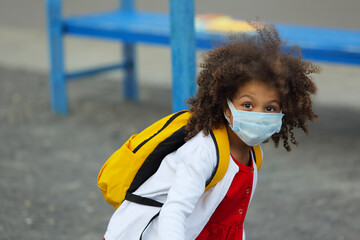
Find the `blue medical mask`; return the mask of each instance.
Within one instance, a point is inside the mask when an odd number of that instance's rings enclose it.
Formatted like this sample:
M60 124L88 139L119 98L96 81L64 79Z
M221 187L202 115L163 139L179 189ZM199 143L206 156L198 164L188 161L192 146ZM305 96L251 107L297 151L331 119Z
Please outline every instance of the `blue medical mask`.
M231 127L230 119L225 116L228 121L231 128L240 138L243 142L249 146L255 146L261 144L275 133L279 133L281 129L282 121L282 117L285 115L281 113L267 113L246 111L236 110L234 106L230 100L227 100L229 108L232 114L233 118L233 124Z

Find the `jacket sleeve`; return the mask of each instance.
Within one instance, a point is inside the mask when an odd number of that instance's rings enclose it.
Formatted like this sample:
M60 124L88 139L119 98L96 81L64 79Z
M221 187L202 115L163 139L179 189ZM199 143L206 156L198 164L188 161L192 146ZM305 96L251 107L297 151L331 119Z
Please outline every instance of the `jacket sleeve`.
M176 171L174 182L169 191L167 199L162 208L159 217L158 232L160 240L166 240L170 239L175 240L185 240L185 235L186 223L187 217L191 214L195 207L195 206L205 190L206 181L211 177L212 173L216 166L216 154L211 145L213 143L210 137L210 141L201 141L207 138L203 136L196 136L188 142L181 148L177 151L176 156L180 162Z

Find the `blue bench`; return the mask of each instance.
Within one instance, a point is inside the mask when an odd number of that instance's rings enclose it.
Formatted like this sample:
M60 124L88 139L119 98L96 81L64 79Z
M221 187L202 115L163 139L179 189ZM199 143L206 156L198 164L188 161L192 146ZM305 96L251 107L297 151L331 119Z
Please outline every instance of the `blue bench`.
M135 50L135 44L155 44L171 46L172 58L173 110L177 111L186 108L184 101L195 93L196 89L195 80L196 69L195 58L196 49L210 49L214 40L224 36L218 34L194 31L194 1L170 0L170 14L136 11L133 0L126 0L120 1L120 6L117 10L92 14L73 16L63 18L61 11L61 0L47 0L48 35L49 39L50 63L50 80L52 109L55 113L66 114L68 110L67 103L66 89L67 81L88 75L116 69L124 69L124 97L129 100L138 100L138 88L136 79ZM291 45L299 45L305 58L313 60L360 65L360 30L349 30L279 24L275 24L281 37ZM65 35L88 37L114 40L123 42L124 62L76 72L68 73L64 70L63 50L63 39Z

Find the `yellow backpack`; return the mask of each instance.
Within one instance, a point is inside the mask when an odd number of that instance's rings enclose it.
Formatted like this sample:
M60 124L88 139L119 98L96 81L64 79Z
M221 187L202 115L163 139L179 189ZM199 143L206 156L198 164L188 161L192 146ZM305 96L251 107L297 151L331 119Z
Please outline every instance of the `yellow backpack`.
M164 118L156 122L138 134L131 136L121 148L114 153L105 163L101 169L98 176L98 185L106 201L117 209L121 204L124 199L146 205L162 207L162 204L154 200L135 195L132 193L156 172L165 156L181 147L185 143L184 139L187 134L185 127L190 116L189 111L180 111ZM210 131L211 137L213 138L216 148L218 164L211 177L206 183L206 190L210 189L223 178L227 170L230 159L230 152L227 132L225 127L218 129L214 129ZM257 170L259 170L262 162L262 154L259 146L254 146L252 150L256 159Z

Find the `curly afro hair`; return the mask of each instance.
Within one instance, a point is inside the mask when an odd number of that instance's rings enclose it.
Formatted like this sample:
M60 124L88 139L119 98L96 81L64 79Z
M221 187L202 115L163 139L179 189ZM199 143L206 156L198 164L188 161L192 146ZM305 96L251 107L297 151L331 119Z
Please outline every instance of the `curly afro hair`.
M188 122L187 129L188 133L186 139L187 141L201 131L208 135L210 129L219 128L227 124L223 113L227 105L226 100L234 98L239 88L252 80L263 81L278 90L281 98L281 109L284 114L282 127L280 132L271 136L277 148L281 139L287 151L291 151L289 144L289 137L292 144L297 145L294 133L294 128L300 128L307 134L311 133L306 124L307 120L313 121L317 116L312 109L311 94L315 94L317 89L311 78L310 74L320 72L320 67L304 60L298 47L289 47L282 41L273 25L251 22L250 24L257 32L251 35L233 35L223 42L218 47L206 52L203 57L203 63L200 64L201 70L197 78L198 93L187 101L189 110L192 114Z

